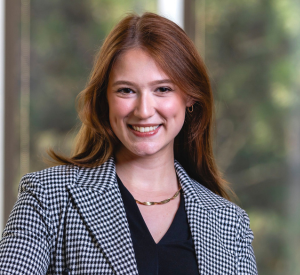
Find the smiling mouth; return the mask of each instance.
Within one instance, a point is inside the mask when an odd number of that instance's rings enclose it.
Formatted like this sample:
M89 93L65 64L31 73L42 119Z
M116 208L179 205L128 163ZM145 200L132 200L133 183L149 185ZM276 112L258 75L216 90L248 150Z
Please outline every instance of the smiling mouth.
M157 129L160 125L152 126L142 127L130 125L129 124L130 128L131 128L136 131L139 132L144 133L151 132Z

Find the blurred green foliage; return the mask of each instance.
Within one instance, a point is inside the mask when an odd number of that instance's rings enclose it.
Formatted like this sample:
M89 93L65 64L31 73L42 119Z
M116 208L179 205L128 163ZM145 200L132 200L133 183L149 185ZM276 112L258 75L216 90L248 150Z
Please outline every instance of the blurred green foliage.
M197 24L205 28L205 34L202 38L205 49L201 48L211 77L216 106L216 132L215 153L220 167L240 199L239 203L249 214L255 236L254 245L260 275L299 274L300 263L290 260L300 254L300 245L291 246L291 243L299 244L299 214L295 218L290 216L287 201L290 200L288 154L287 148L290 118L293 114L291 108L297 104L297 94L291 92L292 83L296 81L293 54L295 47L292 42L299 34L299 17L292 1L270 0L226 0L222 1L214 0L205 1L205 10L199 10L204 0L197 0ZM152 0L79 0L67 1L59 0L45 1L31 0L31 171L38 170L46 167L40 156L48 148L52 147L64 153L70 152L78 121L75 106L76 96L84 87L91 69L94 57L105 37L114 25L128 12L156 11L156 1ZM296 221L291 226L291 218Z
M128 1L106 0L67 1L57 0L47 2L32 0L31 5L31 108L30 116L31 124L31 170L36 170L46 167L39 156L47 149L53 147L64 153L70 152L74 135L74 125L78 125L75 103L76 96L84 88L93 64L93 60L105 37L116 23L127 13L133 12L140 13L146 10L155 12L156 2L152 0L148 1L126 0Z
M289 202L294 201L296 206L300 203L291 195L292 190L298 190L291 185L300 185L300 180L299 176L293 184L288 166L290 134L292 130L289 124L295 115L291 112L296 96L293 90L293 76L295 69L292 62L294 53L291 35L293 27L290 23L291 17L299 7L293 5L293 1L266 0L236 1L231 0L223 1L211 0L206 2L205 22L198 17L199 24L205 23L206 30L205 59L211 76L216 102L216 154L219 165L239 197L241 206L247 210L251 219L251 227L254 231L255 237L253 244L257 259L259 274L269 275L280 274L300 274L300 266L296 257L299 256L300 248L295 245L292 249L292 244L299 244L299 234L286 229L294 226L299 229L300 222L299 215L290 215ZM300 134L296 138L300 141Z

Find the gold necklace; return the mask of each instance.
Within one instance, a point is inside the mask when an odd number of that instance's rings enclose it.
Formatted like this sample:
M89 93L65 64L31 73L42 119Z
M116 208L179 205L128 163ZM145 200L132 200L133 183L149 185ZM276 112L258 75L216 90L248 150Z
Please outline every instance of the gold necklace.
M176 198L179 194L181 189L181 186L178 191L170 198L159 202L141 202L135 199L136 203L148 206L155 205L160 205L165 204Z

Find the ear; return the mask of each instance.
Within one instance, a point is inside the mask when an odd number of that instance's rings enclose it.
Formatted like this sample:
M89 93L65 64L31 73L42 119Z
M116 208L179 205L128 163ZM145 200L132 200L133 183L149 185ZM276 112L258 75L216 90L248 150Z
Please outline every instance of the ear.
M186 103L186 107L192 107L190 106L194 105L195 101L189 96L188 95Z

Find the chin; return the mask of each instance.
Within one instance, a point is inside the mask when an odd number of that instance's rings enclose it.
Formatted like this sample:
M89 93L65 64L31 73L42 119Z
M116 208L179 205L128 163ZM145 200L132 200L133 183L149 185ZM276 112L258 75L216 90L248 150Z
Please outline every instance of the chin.
M146 157L155 156L155 155L167 153L167 151L171 150L172 152L173 148L174 147L167 148L170 146L157 146L157 144L153 145L155 144L149 145L151 144L147 144L145 145L136 147L132 150L130 150L132 153L140 157Z
M133 155L134 154L140 157L145 157L152 156L158 153L160 151L158 150L151 150L147 149L149 150L141 149L143 150L137 150L133 151Z

